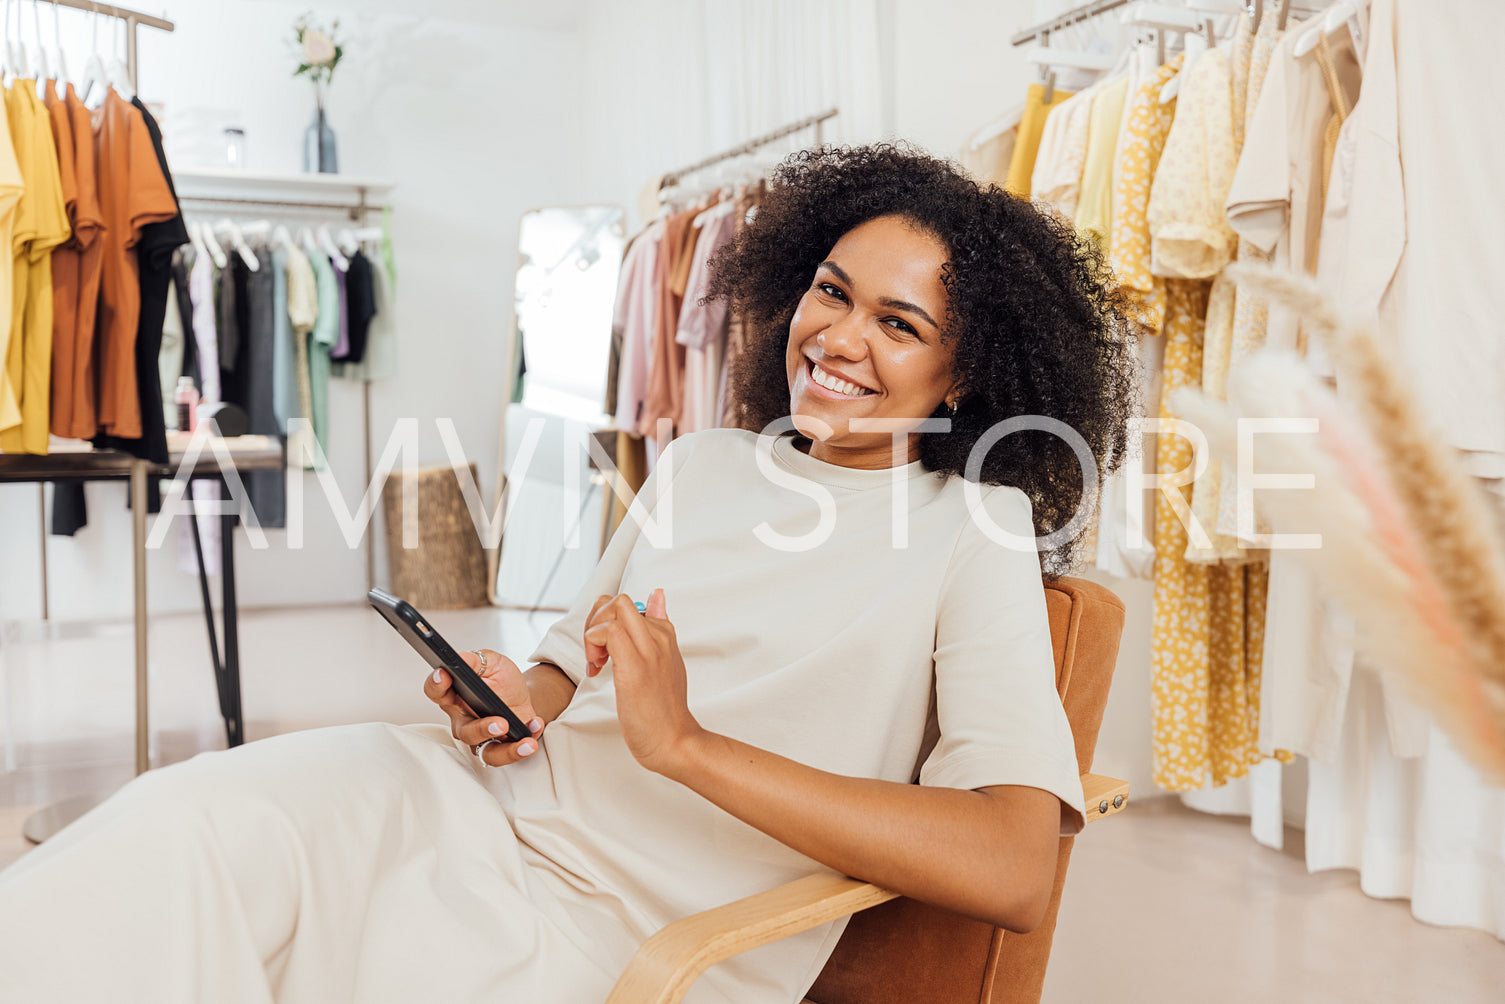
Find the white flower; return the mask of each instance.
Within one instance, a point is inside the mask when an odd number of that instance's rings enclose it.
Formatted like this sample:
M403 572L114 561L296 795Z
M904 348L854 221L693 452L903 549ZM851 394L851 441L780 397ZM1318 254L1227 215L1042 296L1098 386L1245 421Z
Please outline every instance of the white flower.
M303 61L311 66L322 66L331 63L335 58L336 52L334 43L328 34L318 29L310 28L303 33L302 46L302 53Z

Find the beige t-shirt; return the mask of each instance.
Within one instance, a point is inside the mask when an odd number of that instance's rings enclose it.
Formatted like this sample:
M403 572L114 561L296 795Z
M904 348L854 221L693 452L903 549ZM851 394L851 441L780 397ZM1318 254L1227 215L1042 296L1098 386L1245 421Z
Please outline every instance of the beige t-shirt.
M490 774L492 789L512 820L527 857L566 904L580 935L601 946L607 968L624 966L639 940L670 921L826 869L727 813L695 793L636 764L621 738L611 668L584 679L583 621L597 595L625 592L640 600L661 586L687 667L689 708L704 727L823 770L845 775L968 789L1005 783L1043 788L1063 800L1063 833L1081 829L1082 793L1070 729L1056 692L1051 640L1027 497L1015 488L971 485L925 471L921 465L866 472L827 464L796 450L791 439L716 428L675 439L645 485L574 606L547 634L529 659L554 663L579 683L570 707L546 730L540 756ZM844 927L840 921L719 964L697 983L688 1000L794 1001L814 980ZM992 542L1000 529L1026 541L1027 551ZM932 751L924 739L933 713L940 733Z

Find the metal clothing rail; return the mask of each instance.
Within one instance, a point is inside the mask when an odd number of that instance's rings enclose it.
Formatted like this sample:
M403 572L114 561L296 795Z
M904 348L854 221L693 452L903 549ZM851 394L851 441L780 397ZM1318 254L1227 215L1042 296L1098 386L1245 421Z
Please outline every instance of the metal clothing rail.
M1012 46L1019 46L1040 37L1047 38L1051 33L1091 19L1113 10L1127 5L1132 0L1096 0L1094 2L1069 10L1053 19L1022 30L1011 37L1010 42Z
M141 12L108 4L96 3L91 0L49 0L55 5L124 20L127 26L126 39L127 54L126 59L127 70L133 86L137 83L137 49L136 26L143 25L171 33L176 29L173 22Z
M1039 38L1043 44L1049 44L1049 37L1051 33L1073 26L1129 4L1135 0L1093 0L1095 1L1066 11L1052 19L1019 31L1010 38L1011 46L1018 46ZM1322 8L1321 4L1294 4L1287 0L1269 0L1270 6L1285 13L1313 14ZM1261 15L1264 4L1263 0L1252 0L1247 6L1257 23Z
M822 124L840 114L838 108L832 108L822 113L811 116L744 143L736 147L664 175L659 188L673 184L682 178L724 161L753 152L778 140L811 127L816 128L816 146L821 145L823 137Z
M354 222L363 222L368 212L386 210L389 204L367 200L365 189L359 189L359 202L353 203L325 202L284 199L266 199L239 197L193 196L180 196L179 205L195 207L230 206L252 206L264 209L276 209L296 211L324 211L345 214Z

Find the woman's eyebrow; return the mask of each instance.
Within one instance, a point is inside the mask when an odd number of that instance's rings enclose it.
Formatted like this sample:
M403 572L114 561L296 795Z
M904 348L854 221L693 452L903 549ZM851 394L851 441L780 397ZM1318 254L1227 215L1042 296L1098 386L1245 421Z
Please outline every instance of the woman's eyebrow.
M879 301L880 305L894 309L904 310L915 314L922 318L938 331L940 327L924 309L913 303L895 298L884 298ZM819 267L828 270L850 288L855 285L848 274L838 265L832 261L828 260L821 263Z
M939 330L939 326L930 316L927 312L917 305L903 300L892 298L883 298L879 302L882 306L911 312L921 317L934 328Z

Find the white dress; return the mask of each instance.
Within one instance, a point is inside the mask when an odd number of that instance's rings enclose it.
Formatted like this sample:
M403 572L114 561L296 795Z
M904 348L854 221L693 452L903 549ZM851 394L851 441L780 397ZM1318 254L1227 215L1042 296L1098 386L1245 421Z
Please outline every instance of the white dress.
M1052 651L1027 498L1014 488L968 486L911 466L858 472L813 460L784 439L713 429L676 440L648 480L574 607L545 637L531 659L556 663L579 684L569 708L546 729L539 754L505 769L482 768L439 727L358 726L287 735L150 773L0 877L0 1000L281 1001L527 1000L531 1004L600 1001L645 937L675 919L823 870L818 864L633 761L620 734L611 671L583 679L582 621L596 595L663 588L687 668L689 706L703 726L833 773L969 789L996 784L1034 785L1060 796L1064 831L1081 827L1081 786L1069 727L1055 691ZM796 1002L818 974L844 926L836 922L717 965L691 988L690 1002ZM993 543L1008 533L1024 540L1024 551Z

